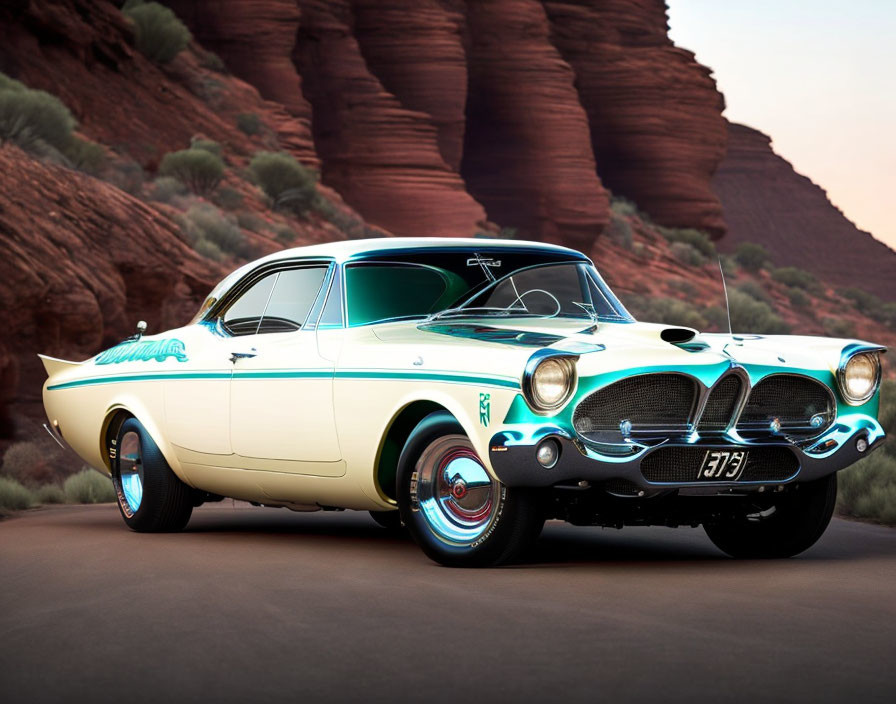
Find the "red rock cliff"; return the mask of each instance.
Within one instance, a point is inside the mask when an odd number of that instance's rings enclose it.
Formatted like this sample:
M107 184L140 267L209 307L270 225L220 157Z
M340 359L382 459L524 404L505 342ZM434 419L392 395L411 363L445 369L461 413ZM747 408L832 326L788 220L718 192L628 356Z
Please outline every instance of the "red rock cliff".
M896 252L855 226L828 199L824 190L794 170L790 164L773 151L769 137L754 129L741 125L728 123L728 151L713 180L713 186L721 199L730 232L721 245L730 251L742 242L756 242L766 247L779 265L791 265L811 271L826 281L838 286L864 288L887 300L896 300Z

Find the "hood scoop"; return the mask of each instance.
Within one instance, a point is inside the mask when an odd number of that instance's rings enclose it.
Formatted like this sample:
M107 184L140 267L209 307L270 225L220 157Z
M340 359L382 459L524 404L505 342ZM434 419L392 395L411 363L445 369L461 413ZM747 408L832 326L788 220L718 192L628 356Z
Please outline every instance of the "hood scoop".
M678 328L666 328L661 331L660 338L664 341L674 345L680 345L690 342L699 332L689 328L676 327Z

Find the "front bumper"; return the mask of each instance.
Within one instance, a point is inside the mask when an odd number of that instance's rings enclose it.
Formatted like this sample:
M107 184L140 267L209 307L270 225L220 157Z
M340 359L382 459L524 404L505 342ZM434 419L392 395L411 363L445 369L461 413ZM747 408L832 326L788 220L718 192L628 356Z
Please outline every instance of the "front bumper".
M595 483L624 479L645 492L680 487L716 487L721 488L778 485L817 479L849 466L870 453L884 442L885 434L879 423L871 417L862 415L837 423L820 436L810 440L792 441L779 437L747 440L733 433L702 437L695 434L685 437L659 439L645 444L632 445L629 454L608 454L557 427L543 426L504 430L495 434L489 445L489 457L493 470L500 481L509 487L546 487L567 482L584 481ZM715 450L749 451L758 448L782 448L796 456L795 470L783 477L753 481L715 481L697 480L699 465L694 465L694 481L657 482L647 480L642 471L642 462L653 453L665 448L682 447ZM549 437L555 440L560 448L559 458L551 468L544 468L536 458L536 448Z

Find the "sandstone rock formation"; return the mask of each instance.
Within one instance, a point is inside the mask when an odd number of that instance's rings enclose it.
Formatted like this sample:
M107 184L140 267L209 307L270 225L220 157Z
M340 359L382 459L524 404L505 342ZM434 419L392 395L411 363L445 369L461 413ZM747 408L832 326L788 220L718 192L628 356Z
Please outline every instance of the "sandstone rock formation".
M598 173L606 187L633 200L662 225L699 227L719 238L726 232L720 205L710 186L711 175L724 154L725 128L721 112L725 104L707 68L695 62L693 53L674 47L667 35L665 3L660 0L543 0L551 26L553 41L574 71L580 98L588 116Z
M828 199L824 190L794 170L792 166L773 151L769 137L754 129L739 124L728 124L728 151L713 180L713 187L721 199L729 231L721 246L732 251L740 242L756 242L766 247L779 265L791 265L811 271L824 280L839 287L857 287L866 289L886 300L896 300L896 253L884 244L856 227Z
M0 149L0 314L0 329L6 331L0 341L0 405L14 396L38 418L43 373L36 352L81 360L131 334L138 318L148 321L150 331L185 324L223 273L222 268L197 254L182 240L177 225L159 216L158 212L111 185L61 167L45 165L29 157L11 144ZM11 434L8 417L0 437Z

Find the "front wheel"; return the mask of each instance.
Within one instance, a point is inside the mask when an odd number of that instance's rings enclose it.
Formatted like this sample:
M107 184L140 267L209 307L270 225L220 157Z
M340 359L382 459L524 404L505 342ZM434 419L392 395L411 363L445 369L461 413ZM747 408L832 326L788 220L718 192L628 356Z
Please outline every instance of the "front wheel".
M821 537L830 522L836 502L837 488L836 473L826 477L797 485L788 492L780 495L769 507L738 518L705 524L704 529L711 541L722 551L735 558L788 558L807 550Z
M181 530L189 521L193 506L192 490L174 474L155 442L138 420L130 418L121 425L116 441L115 458L112 464L112 477L120 511L125 522L131 529L140 532L168 532Z
M537 494L531 490L508 488L489 475L459 423L447 412L438 412L425 417L411 434L400 456L398 466L398 500L402 520L414 539L431 559L445 566L481 567L498 565L514 559L530 546L540 531L544 521Z

